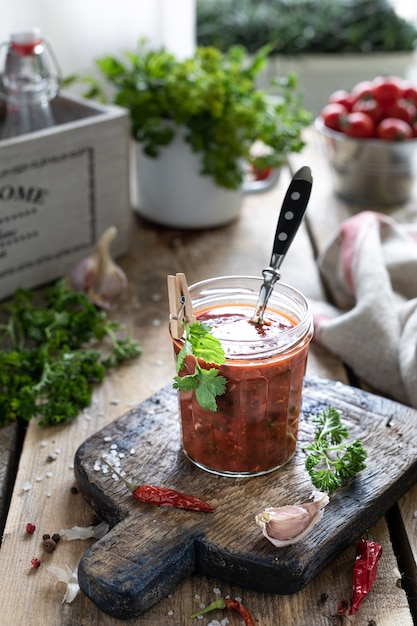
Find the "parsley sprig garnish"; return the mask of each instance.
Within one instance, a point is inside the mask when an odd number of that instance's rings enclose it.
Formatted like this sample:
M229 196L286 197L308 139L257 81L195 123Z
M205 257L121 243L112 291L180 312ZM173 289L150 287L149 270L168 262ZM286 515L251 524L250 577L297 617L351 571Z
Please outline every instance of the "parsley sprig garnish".
M35 291L18 289L11 300L3 306L8 321L0 325L0 425L4 425L17 418L29 421L33 417L38 417L41 425L54 425L76 417L82 409L90 405L94 383L102 381L109 369L124 361L140 354L141 350L137 343L125 334L126 329L119 323L108 319L105 312L96 308L84 294L71 291L63 279L45 291L44 302L35 305ZM124 336L118 336L122 330Z
M333 407L328 407L312 419L316 426L314 442L308 445L303 449L310 451L304 464L315 487L324 492L332 492L341 486L342 482L351 479L360 471L365 468L367 453L363 447L362 442L358 439L350 443L346 440L349 436L348 428L343 423L339 412Z
M217 411L216 397L224 393L226 385L226 379L219 372L217 368L204 369L197 359L201 359L207 363L212 363L220 365L226 361L224 351L219 340L210 334L211 328L205 323L195 321L190 325L183 323L185 336L183 345L177 356L177 373L184 369L184 363L187 356L192 355L195 361L195 370L193 374L174 377L174 388L181 391L188 391L195 390L196 398L201 407L206 410Z

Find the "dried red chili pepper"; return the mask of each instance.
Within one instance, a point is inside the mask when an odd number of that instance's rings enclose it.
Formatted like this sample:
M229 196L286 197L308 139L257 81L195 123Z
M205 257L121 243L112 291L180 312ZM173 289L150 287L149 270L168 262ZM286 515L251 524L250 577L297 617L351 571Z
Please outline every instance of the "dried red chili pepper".
M353 593L349 615L351 615L357 612L364 600L371 590L375 581L377 573L379 561L382 554L382 546L376 542L366 539L361 539L357 547L356 556L353 573Z
M196 613L191 616L191 618L195 618L206 613L211 611L215 609L228 609L236 611L243 619L246 626L255 626L254 620L248 609L236 600L219 598L208 606Z
M31 560L31 564L34 569L38 569L40 567L41 563L40 559L33 557Z
M211 513L215 510L211 505L196 497L187 495L181 492L167 488L148 485L136 485L125 479L104 457L103 460L111 469L128 487L136 499L142 502L159 506L165 506Z

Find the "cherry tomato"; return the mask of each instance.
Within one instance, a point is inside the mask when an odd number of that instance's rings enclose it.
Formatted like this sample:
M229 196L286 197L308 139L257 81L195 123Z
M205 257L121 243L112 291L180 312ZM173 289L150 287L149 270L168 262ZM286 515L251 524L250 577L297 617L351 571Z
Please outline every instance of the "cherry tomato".
M387 108L387 112L386 117L394 118L398 118L403 120L407 122L411 125L417 120L417 109L415 105L411 101L404 98L400 98L389 107Z
M344 89L339 89L332 93L329 98L327 103L336 103L341 104L346 107L350 112L352 108L353 100L350 92Z
M259 168L252 164L251 167L255 180L260 181L266 180L266 179L270 177L272 172L272 168L271 167L267 167Z
M370 97L364 97L356 100L352 107L352 111L357 112L361 112L365 113L371 117L374 121L376 123L383 119L384 115L384 110L378 102L374 98Z
M373 136L375 127L375 122L368 114L358 111L360 112L352 112L347 115L343 125L343 132L350 137L361 138L368 138Z
M401 79L394 77L388 77L378 76L373 81L372 96L384 107L390 106L398 99L402 96L402 88Z
M321 115L324 125L334 130L341 130L341 126L343 125L343 120L349 113L347 108L341 104L337 103L329 103L321 110Z
M417 86L413 83L410 81L403 81L402 84L402 96L405 100L409 101L417 107Z
M376 131L376 136L381 139L392 141L402 141L413 137L413 130L409 124L402 119L394 118L384 118L378 125Z
M372 93L373 85L372 81L361 81L354 86L351 92L352 100L354 104L358 99L367 98L373 98Z

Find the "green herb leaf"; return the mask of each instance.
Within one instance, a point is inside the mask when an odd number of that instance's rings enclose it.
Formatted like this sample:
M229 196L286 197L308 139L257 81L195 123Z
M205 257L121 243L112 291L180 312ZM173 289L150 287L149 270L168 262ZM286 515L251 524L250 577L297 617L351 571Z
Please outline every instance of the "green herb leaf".
M351 443L345 441L349 435L348 429L341 419L340 413L333 407L329 407L320 413L312 420L316 425L314 442L308 445L304 449L310 451L304 464L315 487L322 491L332 492L341 486L342 482L350 479L366 467L365 461L367 457L367 453L363 447L362 442L358 439Z
M17 290L11 300L4 305L4 311L8 316L7 322L0 325L0 425L4 425L17 418L29 421L33 417L39 418L40 425L54 425L76 417L81 409L90 404L94 384L103 380L108 369L141 353L140 347L129 337L118 337L119 332L126 334L126 329L118 323L107 319L106 314L94 306L84 294L71 291L62 279L44 293L44 302L35 305L35 292L22 289Z
M202 408L213 411L217 411L216 396L221 395L225 392L226 382L225 377L219 375L219 373L217 369L212 368L208 370L202 369L200 371L200 376L198 385L196 389L196 398Z
M210 334L211 328L206 324L196 321L190 326L186 326L186 335L191 345L193 355L197 358L201 358L208 363L215 363L220 365L225 362L225 355L220 341L212 335Z
M177 357L177 371L180 372L184 367L186 356L193 356L195 361L195 374L174 377L174 388L181 391L190 391L195 390L197 400L201 407L206 410L217 411L216 397L224 393L227 380L219 374L219 370L215 368L205 369L199 364L198 358L207 363L213 363L220 365L225 362L225 355L220 341L209 333L211 329L207 324L197 321L189 325L184 322L184 330L185 336L183 345Z
M96 78L85 78L89 88L85 96L103 98L107 92L113 94L113 101L130 112L132 137L142 145L143 151L147 156L154 158L181 133L185 141L199 157L201 174L210 176L219 186L229 189L239 189L244 179L245 171L241 163L245 161L274 168L282 166L291 152L300 152L304 145L302 130L312 122L312 116L302 105L303 95L297 84L297 77L283 77L275 81L273 102L257 85L257 79L267 60L272 45L265 45L250 57L242 46L234 46L223 53L213 46L199 47L189 59L178 59L165 49L151 50L143 39L136 49L124 52L121 58L106 56L97 60L97 66L105 81L101 88ZM253 146L259 140L266 146L260 162L254 153Z

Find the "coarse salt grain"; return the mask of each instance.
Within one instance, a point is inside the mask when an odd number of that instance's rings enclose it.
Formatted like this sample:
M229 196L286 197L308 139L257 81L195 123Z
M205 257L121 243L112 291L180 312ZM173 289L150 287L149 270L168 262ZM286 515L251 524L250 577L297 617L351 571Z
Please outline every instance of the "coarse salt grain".
M172 616L174 615L174 611L173 610L169 610L168 612L168 616Z
M38 477L37 475L35 479L36 481L37 482L41 482L43 480L44 476L42 475L38 475Z
M132 455L135 454L136 450L132 448L130 451L131 456Z
M112 438L111 436L107 436L103 438L104 442L109 442L113 439Z
M23 491L28 491L32 489L32 485L29 481L25 481L23 485Z
M221 595L221 590L218 588L213 588L213 590L214 594L219 595Z
M115 442L114 445L113 443L110 447L110 450L116 450L118 446Z

